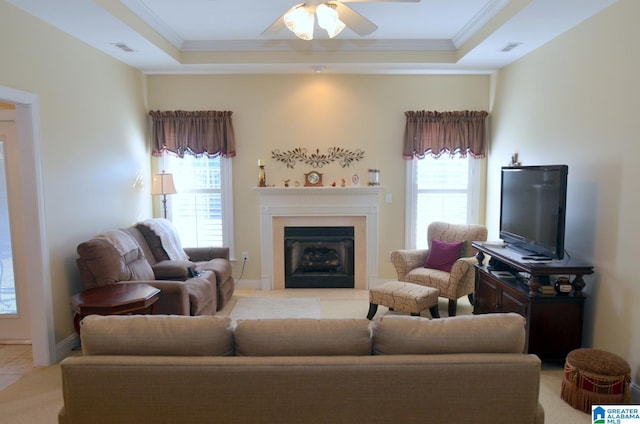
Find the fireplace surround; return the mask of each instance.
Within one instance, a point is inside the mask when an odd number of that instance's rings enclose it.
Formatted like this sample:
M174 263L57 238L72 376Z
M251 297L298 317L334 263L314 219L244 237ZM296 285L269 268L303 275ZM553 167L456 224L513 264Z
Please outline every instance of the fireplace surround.
M353 227L354 248L353 253L354 289L365 289L376 284L378 280L378 222L379 194L383 187L271 187L253 189L259 192L261 225L260 231L261 245L261 290L285 289L285 227Z

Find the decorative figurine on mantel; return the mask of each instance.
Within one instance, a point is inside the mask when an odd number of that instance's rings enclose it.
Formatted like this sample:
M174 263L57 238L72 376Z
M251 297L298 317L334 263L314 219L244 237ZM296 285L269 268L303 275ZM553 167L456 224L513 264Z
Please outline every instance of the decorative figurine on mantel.
M266 177L263 160L259 159L258 162L259 169L258 182L258 187L266 187Z
M369 176L369 181L368 185L371 186L380 186L379 177L380 170L376 169L370 169L368 170Z
M511 162L509 164L510 167L520 166L521 164L521 163L518 159L518 154L517 152L513 154L511 158Z

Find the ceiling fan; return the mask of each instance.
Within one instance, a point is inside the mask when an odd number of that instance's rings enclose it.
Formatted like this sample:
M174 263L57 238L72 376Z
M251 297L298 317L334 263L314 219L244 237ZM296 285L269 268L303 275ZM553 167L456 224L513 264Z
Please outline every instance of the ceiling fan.
M330 38L336 37L346 26L361 36L369 35L378 28L374 23L343 3L356 2L420 2L420 0L332 0L328 1L322 0L307 0L306 3L301 3L294 6L276 20L264 31L261 35L272 35L278 33L285 28L289 28L297 37L307 40L312 40L317 17L317 25L326 30Z

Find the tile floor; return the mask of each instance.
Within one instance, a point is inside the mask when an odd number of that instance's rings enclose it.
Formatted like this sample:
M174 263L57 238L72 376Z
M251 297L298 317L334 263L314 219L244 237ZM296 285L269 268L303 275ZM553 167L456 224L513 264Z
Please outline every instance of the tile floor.
M28 344L8 344L6 345L0 345L0 390L5 388L33 369L32 345Z

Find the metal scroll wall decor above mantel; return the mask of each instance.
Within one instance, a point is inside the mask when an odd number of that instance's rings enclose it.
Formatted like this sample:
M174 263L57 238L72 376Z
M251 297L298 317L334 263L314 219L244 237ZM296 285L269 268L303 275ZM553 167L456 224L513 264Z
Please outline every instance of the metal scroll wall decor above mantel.
M321 154L317 148L314 153L308 154L306 148L296 148L283 152L278 149L272 150L272 159L282 162L289 168L293 169L297 161L303 162L315 168L320 168L337 160L342 168L349 167L352 162L361 160L364 156L364 151L357 149L354 151L337 147L332 147L327 149L327 154Z

